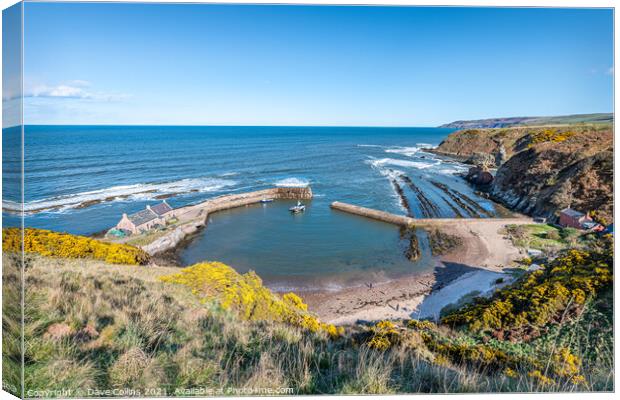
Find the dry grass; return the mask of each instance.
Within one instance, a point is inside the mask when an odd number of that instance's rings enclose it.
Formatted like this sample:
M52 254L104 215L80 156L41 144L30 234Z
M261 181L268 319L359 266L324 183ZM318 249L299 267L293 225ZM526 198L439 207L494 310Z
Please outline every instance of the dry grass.
M372 349L363 343L364 327L350 327L344 337L335 340L321 332L314 333L281 323L242 320L210 302L203 303L185 287L159 282L158 277L178 270L173 268L112 266L92 260L62 260L32 256L27 262L25 383L27 390L71 390L71 395L89 396L88 389L140 389L142 394L183 394L175 391L203 387L220 389L231 395L232 390L291 387L295 394L321 394L350 393L361 394L581 390L583 386L544 385L522 371L517 371L515 377L508 377L503 372L479 370L465 365L456 365L429 352L420 340L409 340L383 351ZM18 349L5 343L5 360L13 360L18 354ZM606 384L585 387L590 390L611 390L613 379ZM10 376L12 368L5 363L5 377ZM442 332L449 336L459 335L443 327ZM597 382L610 378L597 377Z

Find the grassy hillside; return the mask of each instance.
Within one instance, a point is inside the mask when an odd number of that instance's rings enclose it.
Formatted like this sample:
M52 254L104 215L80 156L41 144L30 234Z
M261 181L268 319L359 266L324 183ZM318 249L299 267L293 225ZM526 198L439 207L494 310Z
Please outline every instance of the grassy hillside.
M545 126L558 125L581 124L608 124L613 123L613 113L596 113L592 114L579 114L562 116L540 117L514 117L456 121L439 126L442 128L469 129L474 128L501 128L521 126Z
M336 331L319 322L304 325L305 318L314 319L299 297L273 295L252 275L243 276L218 263L202 264L182 270L169 267L113 265L100 260L56 258L28 253L26 262L25 357L25 381L27 390L69 390L69 396L93 396L103 389L130 389L143 395L192 395L191 389L208 387L227 395L255 390L290 388L297 394L344 393L404 393L427 392L613 390L613 375L611 243L602 241L598 250L568 255L551 264L541 273L527 275L492 298L453 312L440 325L414 320L385 321L372 326L353 325ZM4 377L13 380L18 374L19 348L6 341ZM6 308L14 302L6 301L3 325L9 334L18 327ZM5 286L5 299L19 299L17 287ZM4 268L4 282L15 282L16 269ZM485 326L470 326L471 315L491 315L476 319L487 321ZM10 252L4 254L5 265L11 265ZM522 290L538 292L538 299L529 295ZM570 293L560 298L555 295L564 289ZM528 316L545 315L532 322ZM502 308L510 298L511 308ZM527 329L535 325L536 335ZM543 315L535 307L544 307ZM521 319L520 312L530 313Z

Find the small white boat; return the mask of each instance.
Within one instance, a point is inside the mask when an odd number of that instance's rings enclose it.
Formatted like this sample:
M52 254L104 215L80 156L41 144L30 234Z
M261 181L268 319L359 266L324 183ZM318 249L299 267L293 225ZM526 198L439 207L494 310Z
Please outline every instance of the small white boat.
M264 198L259 201L262 203L269 203L275 201L271 198Z
M289 208L289 212L290 211L295 214L298 213L305 211L305 205L304 205L299 201L298 201L296 206Z

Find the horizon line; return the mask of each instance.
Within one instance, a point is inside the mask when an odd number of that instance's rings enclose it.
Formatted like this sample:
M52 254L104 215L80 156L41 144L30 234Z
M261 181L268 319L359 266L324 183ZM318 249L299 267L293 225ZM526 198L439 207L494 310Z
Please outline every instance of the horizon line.
M167 127L273 127L305 127L328 128L439 128L439 126L425 126L403 125L257 125L245 124L241 125L217 124L210 125L196 124L22 124L5 127L3 129L15 128L21 126L25 127L30 126L98 126L103 127L107 126L112 127L116 126L121 127L146 127L150 126Z

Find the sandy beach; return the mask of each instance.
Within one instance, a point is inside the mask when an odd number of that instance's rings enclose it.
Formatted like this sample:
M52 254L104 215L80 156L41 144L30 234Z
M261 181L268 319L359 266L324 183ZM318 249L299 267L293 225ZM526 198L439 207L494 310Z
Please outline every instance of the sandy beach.
M512 266L515 260L523 256L517 248L499 232L506 222L489 219L481 219L467 224L457 224L445 225L440 228L443 232L461 237L463 241L462 245L437 259L433 272L409 276L383 283L369 283L365 286L349 288L338 291L321 291L304 293L304 298L312 311L316 313L323 321L341 325L351 324L360 321L374 321L399 318L436 318L443 307L457 302L464 296L472 292L488 294L509 282L511 277L503 271ZM523 217L522 224L532 223L531 219ZM503 282L496 284L497 278L503 278Z

